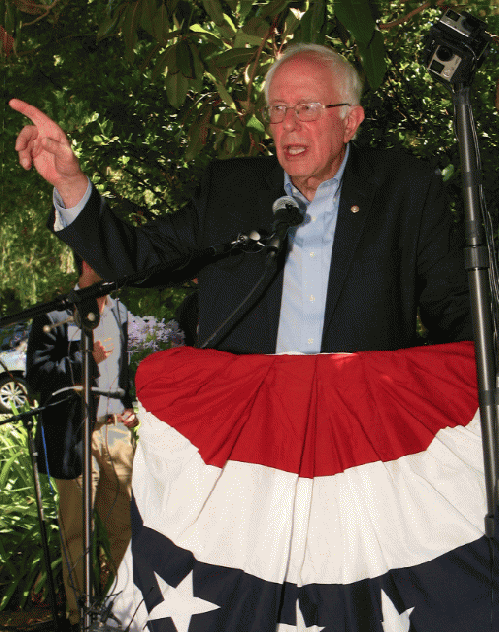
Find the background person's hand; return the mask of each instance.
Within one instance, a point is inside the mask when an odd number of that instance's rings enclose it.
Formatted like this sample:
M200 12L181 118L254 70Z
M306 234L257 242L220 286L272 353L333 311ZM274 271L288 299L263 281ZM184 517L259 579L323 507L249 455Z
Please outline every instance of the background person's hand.
M112 343L108 345L104 345L100 340L95 340L93 347L93 356L96 363L98 364L107 358L114 350L114 346ZM106 342L110 340L110 338L103 340Z
M126 426L129 428L132 428L138 425L139 421L133 409L125 409L123 413L118 416L118 420L122 422Z

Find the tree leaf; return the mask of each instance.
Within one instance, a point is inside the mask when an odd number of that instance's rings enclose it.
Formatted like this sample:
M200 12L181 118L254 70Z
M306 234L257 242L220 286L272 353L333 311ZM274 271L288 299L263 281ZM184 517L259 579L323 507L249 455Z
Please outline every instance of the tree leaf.
M243 28L238 31L234 40L234 48L241 48L248 44L258 46L259 47L265 36L266 37L270 27L266 21L259 17L254 17L249 19L243 27Z
M206 74L210 80L214 83L218 93L222 99L224 103L235 110L237 109L232 98L226 89L224 85L217 80L211 73L207 72Z
M301 41L308 43L324 43L325 30L327 25L326 7L325 0L315 0L303 16L300 22Z
M382 35L377 29L368 47L359 43L358 48L363 61L363 66L366 73L366 77L372 90L377 90L381 85L387 69L386 63L384 57L384 41Z
M126 52L126 56L129 62L133 62L136 39L136 30L140 19L141 11L141 5L140 0L137 0L129 4L125 11L122 29L125 40Z
M251 60L255 53L254 49L246 48L234 48L217 55L214 61L215 65L220 68L230 68L235 67L240 64L245 64Z
M153 24L152 23L154 37L161 43L165 43L169 34L170 28L167 11L165 4L161 3L161 4L154 17Z
M192 63L194 73L194 77L198 79L202 77L204 72L204 68L198 48L194 42L189 39L188 44L190 48Z
M206 37L206 39L210 40L217 43L222 47L224 46L224 42L218 37L211 32L205 29L199 24L194 24L190 26L190 30L196 33L199 33Z
M244 32L245 31L239 30L234 39L234 47L238 49L242 48L247 44L254 46L260 46L262 42L263 37L255 35L251 35Z
M156 0L142 0L142 8L140 20L140 26L149 34L154 36L155 26L155 18L157 10ZM164 5L160 5L163 7Z
M166 92L169 103L175 108L179 108L184 104L187 94L189 86L189 80L180 72L173 74L168 72L165 83Z
M191 50L188 43L184 37L175 45L176 49L176 61L177 69L187 78L191 79L195 78L195 74L193 61L192 57Z
M154 82L160 74L161 74L167 69L170 52L170 49L165 50L157 60L154 66L151 79Z
M268 17L271 17L280 13L287 7L291 0L271 0L271 2L265 4L258 10L257 15L260 18L264 19Z
M211 18L217 26L223 25L224 21L224 15L221 3L217 0L202 0L203 5L206 11Z
M100 24L97 36L98 41L112 34L116 29L118 23L121 17L121 13L117 12L112 16L106 17L104 21Z
M282 36L288 36L294 33L300 24L300 20L293 11L290 11L285 21L285 29Z
M241 21L246 19L247 15L249 14L252 9L254 5L254 0L240 0L239 9L239 13Z
M222 24L218 25L214 24L214 30L222 35L225 39L232 39L237 31L236 27L228 14L224 14L224 20Z
M10 35L13 35L15 30L15 14L16 10L13 3L7 2L6 7L4 27L6 32Z
M367 46L373 36L376 24L371 11L369 0L336 0L334 4L334 12L336 17L355 39L357 43Z
M200 123L196 122L189 128L188 134L189 139L187 148L185 152L185 160L188 162L192 161L199 153L202 149L204 145L202 141L201 128Z
M254 115L253 114L245 126L248 128L257 131L257 132L265 134L265 127L263 123Z

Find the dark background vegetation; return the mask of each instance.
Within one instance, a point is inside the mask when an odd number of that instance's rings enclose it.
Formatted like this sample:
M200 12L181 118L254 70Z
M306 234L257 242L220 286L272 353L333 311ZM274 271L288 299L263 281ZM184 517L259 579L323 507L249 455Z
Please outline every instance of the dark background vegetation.
M260 0L0 0L0 316L5 316L69 290L76 279L70 252L44 227L53 191L35 174L20 169L14 149L15 138L26 120L8 107L8 99L18 97L41 108L67 131L85 170L102 193L116 201L127 200L125 219L142 224L155 215L174 211L188 199L209 159L272 153L272 146L258 110L263 106L262 76L281 48L291 41L329 43L355 64L367 81L363 103L367 114L358 141L362 144L404 149L442 169L457 222L463 213L458 146L453 131L453 107L450 93L430 76L421 63L424 36L449 5L458 12L465 10L484 21L493 39L489 56L477 74L470 93L483 166L483 188L494 223L499 213L499 92L499 10L496 0L462 2L386 0ZM2 426L0 434L0 609L28 609L43 582L33 586L42 569L25 437L20 430ZM134 314L170 319L174 308L190 290L190 286L164 289L122 289L120 297ZM50 532L56 572L60 572L56 526ZM55 520L54 502L50 500L49 519Z

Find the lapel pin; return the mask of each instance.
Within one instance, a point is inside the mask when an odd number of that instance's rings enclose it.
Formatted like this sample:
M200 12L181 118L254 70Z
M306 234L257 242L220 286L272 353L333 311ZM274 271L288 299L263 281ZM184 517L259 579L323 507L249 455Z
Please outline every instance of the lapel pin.
M359 212L360 209L359 206L355 205L353 205L350 210L351 210L352 213L356 213Z

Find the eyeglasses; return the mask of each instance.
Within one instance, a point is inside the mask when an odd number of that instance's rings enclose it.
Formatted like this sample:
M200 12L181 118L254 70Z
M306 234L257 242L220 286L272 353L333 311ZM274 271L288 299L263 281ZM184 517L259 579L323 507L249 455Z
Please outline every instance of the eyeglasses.
M262 113L265 121L273 124L282 122L287 114L288 109L293 109L297 117L300 121L308 122L318 120L320 117L324 109L342 106L349 106L352 104L346 103L341 103L326 105L315 102L310 103L302 103L292 106L280 105L274 105L268 106L262 109Z

